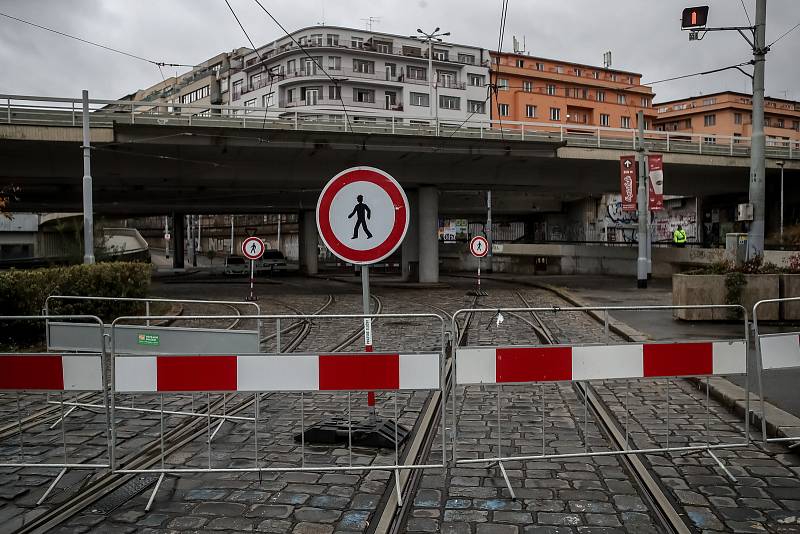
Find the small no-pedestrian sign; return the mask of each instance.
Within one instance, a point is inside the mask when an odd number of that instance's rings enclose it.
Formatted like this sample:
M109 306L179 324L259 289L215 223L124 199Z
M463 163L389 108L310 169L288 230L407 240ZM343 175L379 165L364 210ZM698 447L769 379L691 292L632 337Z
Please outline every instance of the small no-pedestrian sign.
M242 244L242 253L247 259L254 260L261 258L265 250L265 244L259 237L247 237Z
M478 258L484 258L488 253L488 242L486 238L482 236L476 236L471 239L470 244L470 251L472 255Z
M334 176L323 189L317 204L316 221L320 236L329 250L340 259L353 264L367 265L381 261L394 252L403 241L409 224L409 204L403 189L391 175L377 168L362 166L347 169Z

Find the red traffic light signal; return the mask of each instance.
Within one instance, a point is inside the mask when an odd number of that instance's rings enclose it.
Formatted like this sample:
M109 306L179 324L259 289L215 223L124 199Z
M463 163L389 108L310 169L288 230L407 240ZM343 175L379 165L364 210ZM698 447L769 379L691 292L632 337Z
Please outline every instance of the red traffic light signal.
M707 22L709 7L707 6L699 6L695 7L685 8L682 13L682 29L692 28L705 27Z

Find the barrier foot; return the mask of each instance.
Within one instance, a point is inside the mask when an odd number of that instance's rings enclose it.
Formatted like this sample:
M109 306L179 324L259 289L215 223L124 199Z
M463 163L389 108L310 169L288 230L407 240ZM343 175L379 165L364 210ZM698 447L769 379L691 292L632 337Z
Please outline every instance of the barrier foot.
M209 438L209 441L213 441L214 438L222 426L225 421L224 419L220 421L216 428L213 432Z
M399 475L399 470L395 470L394 476L395 482L395 486L397 497L398 507L402 507L403 505L399 478L400 474Z
M712 457L731 480L732 482L737 483L738 481L736 478L727 468L721 461L711 450L707 450L708 454Z
M504 478L508 489L511 496L512 500L516 501L517 499L514 491L511 485L505 469L503 464L501 461L497 461L499 466L502 474Z
M53 429L61 423L61 421L71 414L77 407L73 406L68 410L64 413L64 415L59 417L49 428L52 430Z
M800 441L797 441L799 442L793 444L788 447L788 449L793 449L799 446L800 446Z
M147 504L145 507L145 512L149 512L151 508L154 501L156 495L165 476L165 473L161 473L152 492Z
M53 490L54 490L56 486L61 479L67 472L67 468L63 468L39 500L36 502L37 506L42 504Z

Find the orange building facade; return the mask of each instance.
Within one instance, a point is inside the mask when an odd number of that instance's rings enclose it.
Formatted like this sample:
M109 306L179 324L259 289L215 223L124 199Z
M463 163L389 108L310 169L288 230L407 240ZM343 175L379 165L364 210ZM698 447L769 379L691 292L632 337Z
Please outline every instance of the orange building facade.
M657 117L655 123L657 129L670 132L681 132L702 135L710 140L718 136L728 136L749 138L752 133L752 95L735 92L720 92L712 94L660 103L656 105ZM765 98L765 133L767 146L785 146L790 142L800 142L800 102L770 98Z
M575 127L596 126L631 129L637 128L637 112L643 110L645 129L652 129L657 114L652 106L654 94L650 87L641 85L641 74L537 57L516 53L501 53L491 52L491 79L498 84L497 99L492 95L491 116L493 120L545 123Z

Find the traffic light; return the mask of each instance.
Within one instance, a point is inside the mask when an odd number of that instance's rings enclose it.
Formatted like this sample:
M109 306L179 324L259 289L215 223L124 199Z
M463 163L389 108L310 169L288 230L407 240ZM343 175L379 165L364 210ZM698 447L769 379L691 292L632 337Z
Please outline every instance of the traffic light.
M707 22L709 7L707 6L699 6L695 7L685 8L682 13L682 29L692 28L705 27Z

